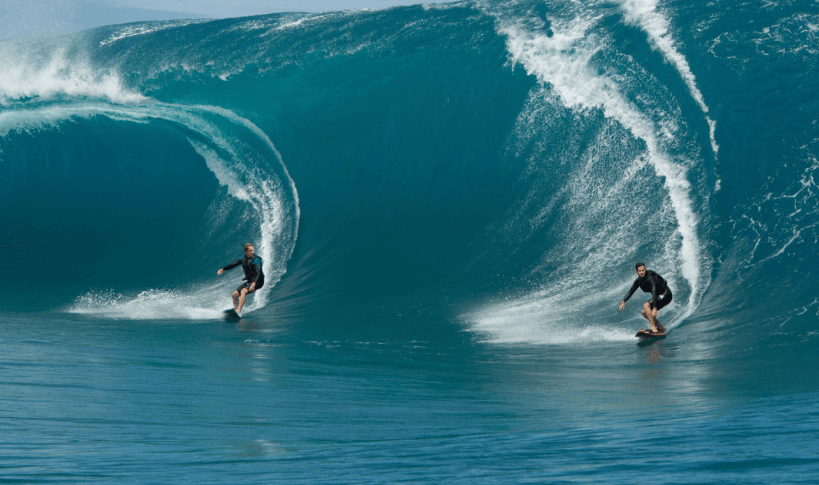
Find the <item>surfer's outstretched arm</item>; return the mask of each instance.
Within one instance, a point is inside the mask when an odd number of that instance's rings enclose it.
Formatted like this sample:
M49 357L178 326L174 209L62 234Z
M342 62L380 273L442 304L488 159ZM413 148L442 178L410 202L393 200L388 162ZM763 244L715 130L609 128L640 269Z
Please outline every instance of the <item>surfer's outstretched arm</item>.
M625 296L620 305L619 309L621 312L624 308L625 304L639 287L639 284L640 280L638 277L633 284L631 288Z
M242 264L242 260L237 260L233 262L220 269L217 271L217 275L221 275L223 272L234 268Z

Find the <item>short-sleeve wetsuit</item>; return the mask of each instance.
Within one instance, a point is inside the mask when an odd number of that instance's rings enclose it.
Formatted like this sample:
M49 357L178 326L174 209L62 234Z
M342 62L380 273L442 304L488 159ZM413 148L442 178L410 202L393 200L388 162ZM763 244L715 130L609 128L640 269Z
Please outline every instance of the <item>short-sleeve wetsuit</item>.
M249 288L252 283L256 282L255 290L262 288L264 284L264 276L262 268L262 260L259 256L255 256L251 259L244 255L242 259L234 261L223 268L224 272L241 265L244 271L245 277L242 281L246 281L237 289L240 293L242 289Z

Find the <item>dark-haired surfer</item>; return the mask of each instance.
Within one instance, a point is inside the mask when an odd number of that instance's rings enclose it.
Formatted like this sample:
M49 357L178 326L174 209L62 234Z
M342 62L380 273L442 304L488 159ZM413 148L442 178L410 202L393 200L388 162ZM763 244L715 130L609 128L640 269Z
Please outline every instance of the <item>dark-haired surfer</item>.
M242 265L245 275L244 282L232 295L234 308L240 316L242 309L245 303L247 294L251 293L263 287L264 283L264 275L262 269L262 259L255 255L255 249L253 245L248 243L244 247L244 255L242 259L237 260L218 270L216 275L221 275L224 271L229 270L237 266Z
M658 333L658 327L660 332L665 333L666 329L656 320L659 310L669 304L672 300L672 294L665 280L659 275L653 271L647 270L644 263L638 262L635 267L638 277L621 303L619 307L620 312L624 309L626 301L631 297L639 286L643 291L652 295L652 299L644 303L642 314L649 322L652 333Z

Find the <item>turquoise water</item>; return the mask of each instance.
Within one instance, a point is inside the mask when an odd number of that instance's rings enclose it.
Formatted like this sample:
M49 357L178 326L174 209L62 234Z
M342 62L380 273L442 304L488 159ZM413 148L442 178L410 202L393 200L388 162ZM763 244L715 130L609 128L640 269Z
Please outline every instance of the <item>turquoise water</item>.
M665 341L641 348L627 343L581 344L545 349L538 346L487 346L455 332L438 332L435 339L365 339L372 331L337 340L318 330L299 329L298 322L253 318L254 323L154 321L140 323L65 317L30 318L5 318L4 328L16 339L3 339L3 480L10 482L110 483L239 482L349 483L444 482L461 483L534 482L647 483L811 483L817 471L815 434L818 423L815 392L777 387L762 390L740 374L731 384L712 379L714 359L692 358L697 349L681 330Z
M0 369L0 483L398 483L813 483L819 466L817 431L817 227L817 7L809 2L695 5L646 1L603 3L473 2L371 11L130 24L34 41L0 43L4 72L0 77ZM639 259L668 279L675 299L659 316L670 332L665 340L637 345L642 293L617 312ZM238 258L246 241L264 258L267 285L252 297L238 325L219 320L242 276L215 270Z

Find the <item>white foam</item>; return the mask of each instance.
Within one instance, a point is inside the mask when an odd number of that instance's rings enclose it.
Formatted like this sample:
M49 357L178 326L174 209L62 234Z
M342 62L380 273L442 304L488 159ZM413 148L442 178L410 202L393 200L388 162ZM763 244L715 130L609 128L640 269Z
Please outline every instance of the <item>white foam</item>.
M149 34L156 32L201 23L213 21L209 19L186 19L180 20L161 22L140 24L135 26L131 25L126 26L115 32L106 39L100 42L100 46L104 46L126 38Z
M109 70L94 69L82 60L70 58L64 51L58 51L50 55L46 62L20 61L26 55L15 49L0 52L0 62L4 66L0 73L0 106L7 106L15 100L34 98L46 100L61 96L101 99L120 104L130 104L143 102L148 99L139 93L126 89L117 73Z
M569 192L568 205L560 209L577 208L571 215L576 222L575 235L559 255L582 255L582 260L562 264L556 287L549 287L501 305L489 305L466 317L472 329L490 335L490 340L500 342L564 343L589 329L598 340L626 338L633 339L633 330L620 330L596 323L578 320L579 311L586 317L587 309L599 307L601 301L619 301L626 288L619 287L615 292L600 294L600 288L611 287L611 281L599 282L599 275L617 261L629 256L627 233L641 230L629 226L631 219L622 207L614 219L606 216L608 197L628 203L632 198L624 188L635 182L632 178L642 163L648 163L667 191L666 205L676 226L665 249L676 253L667 260L654 262L653 268L669 276L662 268L674 265L674 273L679 272L690 290L688 301L672 303L677 307L677 318L666 327L672 328L694 311L711 276L701 269L707 258L703 253L698 234L699 218L692 205L692 187L687 176L695 161L670 155L665 146L676 146L674 121L667 117L643 113L621 90L618 78L608 76L593 62L606 47L606 39L597 28L601 17L590 10L578 10L572 18L551 19L549 32L532 21L484 6L496 19L496 28L505 38L512 65L521 65L543 85L550 86L543 95L556 97L564 107L581 112L599 110L645 144L646 156L634 160L631 167L623 167L621 179L606 180L604 185L614 183L608 192L599 189L589 171L598 163L592 153L586 161L588 168L577 168L577 173L562 190ZM598 281L587 281L582 275L594 275ZM594 295L585 307L582 303L590 293ZM600 221L606 221L605 231L599 230ZM530 122L522 116L518 124ZM572 166L584 160L572 160ZM679 282L669 281L675 288Z
M468 5L468 2L462 1L449 1L451 2L439 3L422 3L421 6L423 9L428 11L431 10L443 11L456 8L463 8Z
M207 166L214 174L221 185L228 188L228 193L238 199L248 202L252 201L251 197L246 186L241 182L233 171L227 169L218 155L204 144L190 138L189 141L197 152L205 161Z
M269 30L265 35L272 34L276 32L305 27L305 26L319 24L331 20L339 19L358 15L367 9L354 11L340 11L305 14L294 14L286 18L283 18L281 23Z
M670 28L668 19L659 12L657 6L658 0L621 0L626 22L639 27L647 33L651 45L662 53L665 59L676 68L689 90L692 97L705 115L709 128L709 132L712 150L716 158L719 147L715 140L716 122L708 116L709 109L700 90L697 85L696 79L687 60L677 49Z
M613 81L593 72L588 63L595 49L584 49L577 41L586 38L591 23L586 19L568 24L564 31L560 31L558 25L552 24L553 38L543 35L531 35L513 26L506 27L501 30L508 38L507 44L514 62L523 64L529 73L537 76L539 80L552 86L563 104L571 108L581 109L600 108L607 117L618 121L634 135L646 143L649 161L659 176L664 178L682 237L682 273L695 291L699 285L700 246L696 232L698 218L692 207L689 191L691 187L683 166L675 164L661 148L652 122L641 113L621 94Z
M584 320L584 314L579 311L564 311L570 304L561 295L513 302L497 305L469 318L472 322L470 330L486 336L486 342L512 344L518 343L539 344L565 344L579 342L634 341L634 331L612 325L590 324Z
M109 318L122 319L154 320L159 319L184 319L189 320L216 319L221 317L221 310L231 307L228 303L215 307L213 301L203 300L200 295L168 290L149 289L132 296L123 295L110 290L102 292L90 292L79 297L73 306L68 309L69 313L85 314Z
M327 14L315 14L311 15L306 15L295 20L284 22L274 28L273 31L281 31L291 29L295 29L300 27L308 23L317 22L327 18Z

